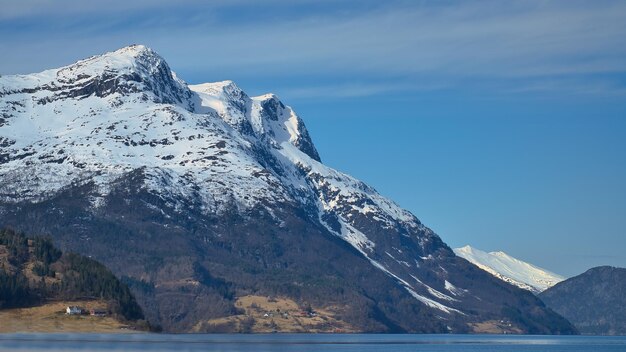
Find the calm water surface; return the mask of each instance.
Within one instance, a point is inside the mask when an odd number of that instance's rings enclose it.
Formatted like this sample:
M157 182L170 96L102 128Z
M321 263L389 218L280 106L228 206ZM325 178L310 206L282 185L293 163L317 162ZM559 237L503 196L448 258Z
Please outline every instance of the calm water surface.
M593 352L616 351L626 352L626 337L552 336L510 336L488 335L374 335L355 334L345 335L302 334L240 335L221 334L201 335L135 334L0 334L0 351L182 351L278 351L282 352L291 351L301 352L320 351L391 351L395 352L412 351L499 351L515 352L542 351L550 352L571 351L586 351Z

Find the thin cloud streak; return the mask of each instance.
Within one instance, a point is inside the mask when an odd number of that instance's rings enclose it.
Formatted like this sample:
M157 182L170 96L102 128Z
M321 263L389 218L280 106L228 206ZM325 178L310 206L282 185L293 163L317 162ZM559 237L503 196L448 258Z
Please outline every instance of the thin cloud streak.
M434 85L422 85L414 84L389 82L391 83L354 83L317 86L310 86L288 87L280 88L281 96L284 96L291 100L313 100L322 98L325 99L335 99L356 98L410 91L412 92L429 91L444 90L450 87L444 84Z
M107 3L77 0L32 0L24 1L2 0L0 3L2 6L2 12L0 12L0 19L16 19L34 17L46 17L50 16L69 17L79 15L97 15L105 13L112 13L121 14L131 12L137 12L149 10L154 10L169 9L174 11L183 7L197 7L210 8L247 5L253 4L255 0L213 0L209 1L199 0L181 0L174 2L167 0L135 0L131 1L123 0L106 0ZM280 0L265 0L275 2Z

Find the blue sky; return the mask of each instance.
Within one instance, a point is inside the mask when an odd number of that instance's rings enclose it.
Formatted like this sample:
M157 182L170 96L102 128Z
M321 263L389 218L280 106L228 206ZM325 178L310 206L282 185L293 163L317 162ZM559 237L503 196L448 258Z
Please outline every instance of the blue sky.
M303 117L325 162L367 182L415 214L452 246L470 244L483 250L500 250L566 275L575 275L593 266L604 264L626 267L626 120L626 1L389 1L265 0L168 1L150 0L93 2L64 0L0 1L0 74L28 73L69 64L77 60L134 43L146 44L161 54L182 79L192 83L232 79L251 95L274 91Z

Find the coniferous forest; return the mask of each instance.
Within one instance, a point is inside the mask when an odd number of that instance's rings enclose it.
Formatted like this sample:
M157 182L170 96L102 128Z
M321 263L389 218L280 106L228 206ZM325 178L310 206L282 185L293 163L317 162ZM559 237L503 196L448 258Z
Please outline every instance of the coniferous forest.
M127 321L135 321L144 319L143 312L127 286L115 277L105 266L94 260L74 253L63 253L53 245L49 238L37 237L30 237L10 229L2 229L0 233L0 309L28 307L44 303L49 300L100 299L108 302L109 311L120 319Z

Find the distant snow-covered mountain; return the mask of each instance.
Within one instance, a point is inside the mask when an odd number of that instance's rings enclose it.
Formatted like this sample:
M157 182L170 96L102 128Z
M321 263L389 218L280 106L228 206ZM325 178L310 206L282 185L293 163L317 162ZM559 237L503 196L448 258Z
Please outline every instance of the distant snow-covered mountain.
M488 272L504 281L535 293L541 292L564 280L565 277L512 257L502 251L492 252L486 252L479 250L468 245L463 247L454 249L455 254L467 260L482 269Z

